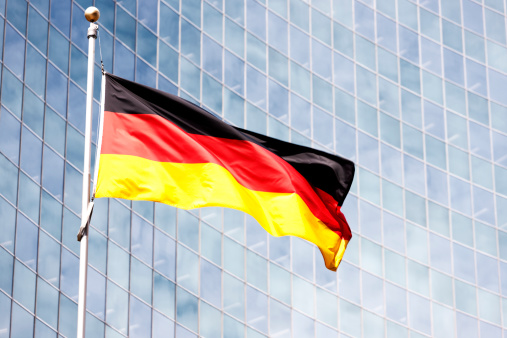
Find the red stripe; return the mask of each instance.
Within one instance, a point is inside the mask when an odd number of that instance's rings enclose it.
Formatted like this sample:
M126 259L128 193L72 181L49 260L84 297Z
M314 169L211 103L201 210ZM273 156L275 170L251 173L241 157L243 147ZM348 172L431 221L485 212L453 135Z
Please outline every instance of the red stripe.
M215 163L225 168L245 187L252 190L279 193L297 193L308 206L314 215L345 239L349 233L348 226L343 226L343 222L347 224L336 202L330 195L325 196L319 189L320 198L311 185L289 164L281 158L258 145L248 141L227 139L187 133L171 122L157 115L149 114L128 114L114 113L106 111L104 115L104 125L101 154L119 154L136 156L159 162L188 163Z

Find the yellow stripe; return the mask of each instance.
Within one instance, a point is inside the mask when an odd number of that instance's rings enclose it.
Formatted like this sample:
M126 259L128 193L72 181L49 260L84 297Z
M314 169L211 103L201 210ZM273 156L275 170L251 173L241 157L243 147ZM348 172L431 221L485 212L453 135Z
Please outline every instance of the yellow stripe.
M101 154L95 197L107 197L160 202L184 209L217 206L240 210L251 215L273 236L291 235L300 237L317 245L321 251L328 269L336 270L343 256L348 241L344 240L331 230L320 220L314 216L300 196L295 193L277 193L253 191L244 187L223 167L214 163L193 164L158 162L130 155Z

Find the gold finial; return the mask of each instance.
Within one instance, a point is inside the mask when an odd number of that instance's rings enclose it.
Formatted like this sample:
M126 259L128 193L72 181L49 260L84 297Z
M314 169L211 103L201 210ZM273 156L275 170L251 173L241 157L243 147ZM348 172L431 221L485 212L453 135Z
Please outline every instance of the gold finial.
M91 6L85 10L85 18L90 22L95 22L99 19L100 15L100 11L95 7Z

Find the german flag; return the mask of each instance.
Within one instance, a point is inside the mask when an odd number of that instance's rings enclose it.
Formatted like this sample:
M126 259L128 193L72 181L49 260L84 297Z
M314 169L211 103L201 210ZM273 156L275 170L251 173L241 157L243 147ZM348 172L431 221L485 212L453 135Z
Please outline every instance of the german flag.
M292 144L228 125L208 112L183 99L106 73L103 125L95 197L107 197L160 202L184 209L214 206L238 209L251 215L273 236L294 235L316 244L321 251L328 269L336 270L352 233L340 209L352 183L355 165L349 160L310 148Z

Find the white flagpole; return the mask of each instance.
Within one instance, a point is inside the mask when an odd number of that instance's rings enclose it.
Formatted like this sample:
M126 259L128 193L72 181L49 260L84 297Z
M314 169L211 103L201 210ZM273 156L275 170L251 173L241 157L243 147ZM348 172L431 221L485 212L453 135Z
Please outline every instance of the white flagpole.
M85 17L90 23L87 35L89 41L88 52L87 94L86 101L85 149L84 154L83 184L82 199L82 211L81 215L82 219L81 229L77 239L81 241L80 248L79 283L78 304L77 338L85 338L86 305L87 281L88 251L88 228L87 226L91 212L90 204L90 173L91 151L92 116L93 100L94 76L95 42L97 36L98 25L94 23L99 19L100 13L98 9L94 7L88 7L85 12Z

